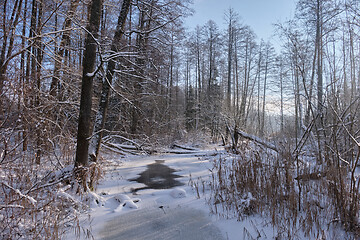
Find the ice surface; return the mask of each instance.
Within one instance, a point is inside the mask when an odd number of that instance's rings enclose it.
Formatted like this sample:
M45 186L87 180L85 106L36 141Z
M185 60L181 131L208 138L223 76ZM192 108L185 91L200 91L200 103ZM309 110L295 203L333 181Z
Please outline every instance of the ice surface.
M221 240L225 239L218 228L213 224L211 220L203 211L195 209L178 207L179 208L167 208L164 211L158 207L152 207L131 212L125 215L114 218L106 223L104 227L100 232L99 239L106 240L120 239L135 240L166 240L170 239L177 240L200 240L204 239L209 240Z

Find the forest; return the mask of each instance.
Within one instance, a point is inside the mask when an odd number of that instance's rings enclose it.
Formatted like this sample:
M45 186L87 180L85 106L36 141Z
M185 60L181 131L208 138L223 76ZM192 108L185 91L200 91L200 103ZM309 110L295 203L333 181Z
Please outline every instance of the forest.
M148 155L160 153L163 148L176 144L183 146L201 139L208 143L222 145L235 159L228 171L235 173L227 176L219 174L226 168L226 163L220 160L215 167L219 173L211 185L225 200L220 201L224 209L240 212L237 217L256 213L265 213L272 218L274 225L303 226L304 234L321 236L323 222L338 224L345 231L360 237L359 200L360 116L360 2L355 0L297 0L294 17L284 22L274 23L274 33L282 42L274 43L267 39L259 39L234 8L229 8L223 13L226 25L211 20L190 30L185 24L186 18L193 14L192 0L0 0L0 223L0 239L61 239L64 229L69 226L76 228L79 216L72 211L86 208L86 204L74 203L75 199L92 194L103 173L102 166L108 152L123 156L135 153ZM238 191L251 192L255 199L265 199L245 209L239 209L234 202ZM284 227L288 239L294 234L290 227ZM282 214L291 216L292 220L281 218Z

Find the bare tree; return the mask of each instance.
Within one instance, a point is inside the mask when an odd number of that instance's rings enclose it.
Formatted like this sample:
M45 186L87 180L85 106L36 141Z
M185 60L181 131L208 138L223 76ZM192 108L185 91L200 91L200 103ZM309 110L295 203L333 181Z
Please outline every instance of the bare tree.
M115 74L115 67L116 63L114 58L111 58L107 66L106 75L103 81L101 95L99 104L99 108L97 113L95 123L94 132L91 143L90 154L94 154L94 160L96 161L98 157L100 149L102 139L103 131L105 125L108 106L109 105L110 87L112 84L113 75ZM123 0L122 7L118 19L118 21L114 37L111 46L111 54L115 54L119 52L120 39L121 39L124 32L124 28L127 16L130 8L131 0Z
M75 163L75 167L88 167L88 158L89 144L91 133L91 111L92 103L93 83L93 79L96 73L95 69L96 59L96 51L98 47L97 39L99 30L100 22L101 11L103 2L102 0L93 0L90 6L90 16L88 25L86 28L87 34L85 42L85 48L83 62L83 66L82 81L81 90L80 111L78 125L77 142Z
M264 133L265 123L265 118L266 100L267 94L266 92L268 88L268 80L270 73L271 75L273 71L273 67L275 56L275 51L274 49L268 41L264 46L264 64L263 69L264 73L263 78L263 86L262 105L261 120L260 131L259 129L260 136L264 136L265 132Z
M225 15L227 19L228 24L227 35L228 39L227 46L227 56L228 60L227 75L227 106L229 113L231 110L231 103L232 83L232 67L233 63L234 47L235 31L237 20L237 15L231 7Z
M76 10L79 4L80 0L72 0L69 7L68 15L67 15L63 25L62 31L63 31L60 43L58 49L56 52L55 60L54 65L54 71L51 84L50 87L50 95L56 97L58 93L57 93L60 76L60 71L62 66L64 53L65 53L65 49L69 47L70 43L70 41L71 23L76 13Z
M14 47L16 35L16 30L21 18L20 19L22 12L21 12L23 5L23 0L17 0L13 2L9 2L5 0L2 7L2 12L0 16L2 17L1 32L2 42L0 52L0 114L2 117L4 112L3 106L4 106L3 102L6 96L4 87L5 88L7 80L6 75L7 70L9 66L10 61L20 53L14 53Z
M255 65L254 63L255 59L257 44L256 46L255 37L253 31L248 27L244 27L243 31L239 32L243 35L244 40L240 39L238 40L243 42L242 46L243 50L243 65L243 80L240 86L241 88L241 96L239 113L241 126L245 128L248 120L249 109L252 103L251 102L257 76L254 77L252 82L252 71Z

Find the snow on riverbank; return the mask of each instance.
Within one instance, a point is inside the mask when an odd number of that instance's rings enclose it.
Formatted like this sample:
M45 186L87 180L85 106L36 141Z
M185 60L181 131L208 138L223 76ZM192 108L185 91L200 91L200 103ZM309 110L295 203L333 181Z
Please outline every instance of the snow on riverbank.
M272 226L266 226L263 219L255 217L249 218L241 222L220 218L210 213L210 209L206 201L206 197L211 191L206 187L210 177L211 161L216 156L225 152L215 150L215 145L212 148L189 154L173 154L142 156L132 156L120 159L113 156L108 165L104 179L100 183L96 191L103 198L103 202L91 208L89 213L90 219L90 226L88 221L84 221L82 225L84 229L89 229L95 239L213 239L250 239L254 238L273 239L274 235ZM128 180L138 178L141 173L145 172L154 163L160 163L174 170L174 174L181 176L175 179L183 185L165 189L148 189L145 184ZM154 180L160 183L165 180L155 176Z

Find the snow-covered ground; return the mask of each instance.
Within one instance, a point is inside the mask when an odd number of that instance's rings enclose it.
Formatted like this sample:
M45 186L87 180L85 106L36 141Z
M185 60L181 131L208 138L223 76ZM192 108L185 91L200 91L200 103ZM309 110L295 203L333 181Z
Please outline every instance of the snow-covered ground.
M274 239L273 228L265 223L263 219L255 216L239 222L234 219L225 219L210 213L210 209L206 200L210 190L202 182L210 181L211 162L215 155L226 154L217 146L212 146L194 153L182 154L168 154L145 156L132 156L124 158L111 157L107 164L105 177L101 181L96 191L102 198L99 205L94 201L89 212L84 218L82 225L83 229L89 229L94 239L190 239ZM184 185L166 189L146 189L144 184L128 180L138 178L141 173L148 169L148 164L161 163L175 170L174 174L182 176L175 179ZM160 178L154 180L159 182L164 181Z

